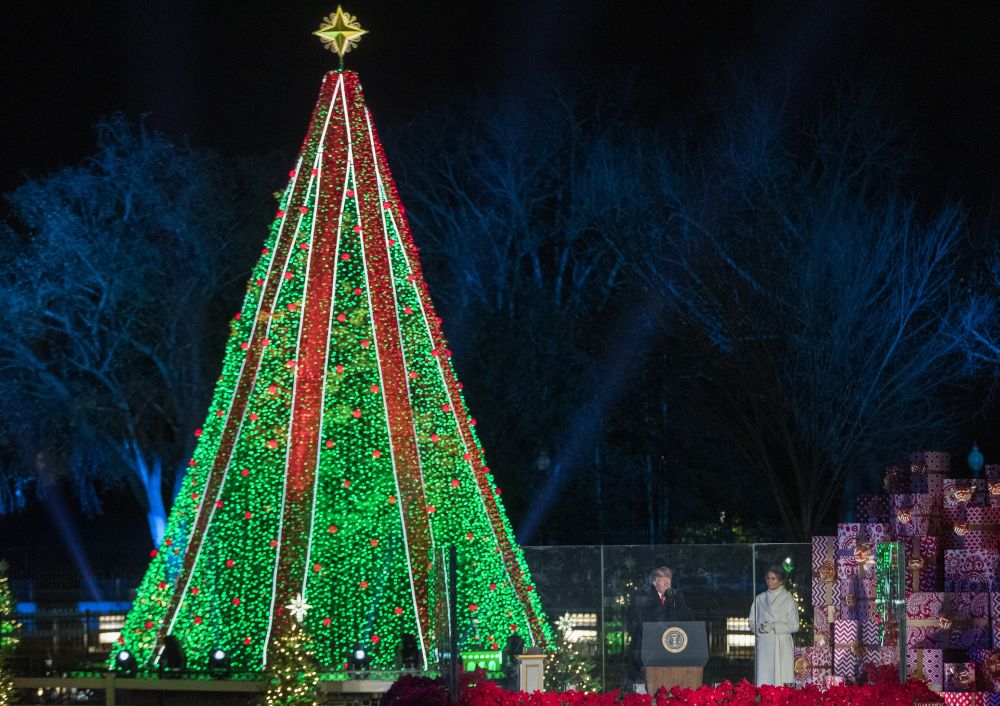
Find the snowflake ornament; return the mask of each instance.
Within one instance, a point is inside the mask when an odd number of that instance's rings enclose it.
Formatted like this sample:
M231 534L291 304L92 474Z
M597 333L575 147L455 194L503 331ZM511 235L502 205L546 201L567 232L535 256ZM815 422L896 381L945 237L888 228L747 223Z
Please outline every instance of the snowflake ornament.
M306 613L312 606L307 603L301 593L296 595L296 596L286 607L299 623L302 623Z

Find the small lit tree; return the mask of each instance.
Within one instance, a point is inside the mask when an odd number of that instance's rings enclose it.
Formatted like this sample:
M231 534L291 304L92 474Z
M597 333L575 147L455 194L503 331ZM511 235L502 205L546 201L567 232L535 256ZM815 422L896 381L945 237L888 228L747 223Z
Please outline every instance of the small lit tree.
M319 703L318 696L319 676L315 661L315 656L311 640L301 624L306 612L310 607L299 594L288 607L292 619L287 620L283 630L273 644L268 666L271 677L270 684L263 697L262 706L312 706Z
M8 566L5 561L0 561L0 704L9 704L15 701L13 678L9 671L7 664L7 657L14 651L19 640L17 635L20 625L11 617L14 611L14 601L10 589L7 572Z

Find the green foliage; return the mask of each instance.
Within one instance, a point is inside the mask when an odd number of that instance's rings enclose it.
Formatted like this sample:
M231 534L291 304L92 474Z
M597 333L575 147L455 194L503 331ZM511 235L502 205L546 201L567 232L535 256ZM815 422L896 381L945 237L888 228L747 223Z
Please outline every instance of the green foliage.
M598 691L601 687L601 682L594 659L584 654L583 643L570 642L566 639L566 635L560 631L555 644L555 648L546 662L545 673L545 686L548 691L564 691L571 690L587 692Z

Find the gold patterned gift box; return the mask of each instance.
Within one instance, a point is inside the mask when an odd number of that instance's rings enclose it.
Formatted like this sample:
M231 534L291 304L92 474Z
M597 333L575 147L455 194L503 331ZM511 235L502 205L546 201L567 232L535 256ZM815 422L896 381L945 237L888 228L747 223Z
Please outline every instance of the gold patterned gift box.
M795 683L800 686L812 684L817 686L825 684L832 673L832 651L829 645L825 646L794 647L794 663L793 661Z
M930 592L942 590L940 538L931 536L918 536L900 539L904 544L905 554L906 592Z

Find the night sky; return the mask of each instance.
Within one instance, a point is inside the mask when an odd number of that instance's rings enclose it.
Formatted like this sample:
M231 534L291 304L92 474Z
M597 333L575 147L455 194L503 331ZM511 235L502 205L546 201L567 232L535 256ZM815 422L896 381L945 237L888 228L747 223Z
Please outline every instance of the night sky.
M883 87L887 121L897 125L913 144L912 186L920 197L935 201L956 197L984 222L999 213L1000 135L1000 4L957 3L787 2L598 2L591 0L402 3L355 0L345 6L371 32L347 58L348 67L359 71L369 106L383 135L430 107L468 94L514 88L536 74L559 72L633 76L642 92L640 120L655 121L693 112L731 66L741 65L777 87L787 84L791 102L804 108L830 84L868 82ZM336 67L336 60L311 33L337 3L320 1L228 3L187 0L118 0L105 2L7 3L0 26L4 115L0 137L0 191L9 192L24 180L80 161L94 150L94 123L113 112L147 116L147 124L173 138L233 155L278 152L292 162L305 132L324 70Z
M401 3L358 0L345 7L371 31L347 63L360 73L370 106L382 133L437 102L470 93L510 87L538 72L563 71L628 74L637 77L649 117L693 110L733 61L778 84L788 82L792 100L807 106L814 93L832 82L874 81L883 87L891 121L913 137L920 189L956 195L973 204L988 202L994 194L1000 148L1000 6L975 3L766 2L597 2L590 0ZM93 123L117 110L131 116L148 115L148 123L171 137L232 154L278 151L292 159L302 138L323 72L337 61L310 33L337 3L302 0L295 2L118 1L8 4L0 24L4 110L0 188L7 192L24 178L79 161L93 149Z

